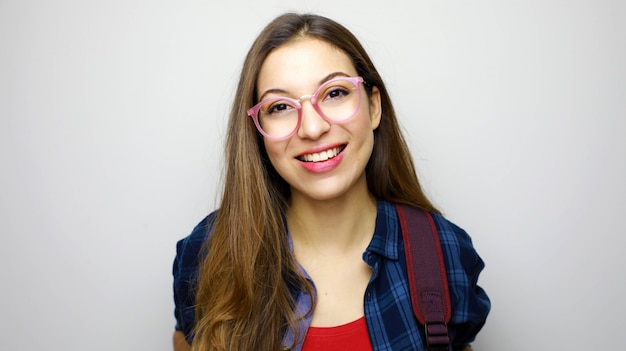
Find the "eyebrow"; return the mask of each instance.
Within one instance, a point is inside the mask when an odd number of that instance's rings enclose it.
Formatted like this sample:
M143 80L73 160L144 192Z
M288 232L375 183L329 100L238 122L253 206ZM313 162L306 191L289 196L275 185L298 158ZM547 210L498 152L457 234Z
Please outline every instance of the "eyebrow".
M337 77L349 77L349 75L343 72L338 71L329 74L322 79L318 82L318 87L325 83L326 82ZM263 93L263 94L259 96L259 101L262 101L266 95L271 94L278 94L282 95L284 94L288 94L289 92L283 89L275 88L271 89L269 89L264 92Z

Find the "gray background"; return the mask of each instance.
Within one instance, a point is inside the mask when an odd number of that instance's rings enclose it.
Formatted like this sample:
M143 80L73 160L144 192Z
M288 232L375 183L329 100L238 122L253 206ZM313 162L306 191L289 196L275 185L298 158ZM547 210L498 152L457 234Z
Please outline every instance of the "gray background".
M169 350L174 323L171 290L171 265L176 243L218 202L226 116L243 57L255 35L271 18L285 10L312 11L331 16L353 30L367 48L386 81L411 144L425 189L447 217L467 230L488 265L480 279L493 301L493 311L474 348L481 351L622 349L625 307L623 216L626 209L626 101L626 4L622 1L494 1L244 1L102 0L86 1L0 0L0 282L0 350Z

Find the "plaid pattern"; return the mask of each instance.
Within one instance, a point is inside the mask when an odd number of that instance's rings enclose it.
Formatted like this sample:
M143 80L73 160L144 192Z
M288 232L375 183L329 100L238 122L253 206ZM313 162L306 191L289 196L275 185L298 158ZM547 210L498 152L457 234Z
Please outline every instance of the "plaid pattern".
M364 261L372 267L373 273L364 298L364 310L372 347L375 351L425 350L423 326L419 325L412 312L402 238L395 206L385 201L379 201L375 232L372 241L363 255ZM478 277L485 265L474 249L470 238L463 230L439 215L434 214L433 218L438 230L445 260L452 307L452 318L448 327L453 341L452 349L462 348L473 340L484 324L490 309L490 302L486 294L477 284ZM189 284L196 277L198 264L197 255L212 226L214 214L211 214L200 223L188 237L177 243L177 256L174 262L174 296L176 307L177 330L182 330L191 342L194 319L193 305L194 301ZM306 311L311 302L310 296L300 293L297 297L298 309ZM292 339L289 332L285 337L286 345ZM305 323L311 323L309 318Z
M378 204L378 214L375 233L372 241L364 254L364 260L373 268L373 275L365 297L365 313L372 345L374 350L425 350L423 326L419 325L413 314L409 292L403 241L395 206L381 200ZM432 214L438 231L446 265L452 309L452 316L449 326L454 348L461 348L473 341L476 335L484 324L490 308L490 302L484 291L476 285L479 273L484 267L484 263L474 249L470 238L463 230L439 215Z

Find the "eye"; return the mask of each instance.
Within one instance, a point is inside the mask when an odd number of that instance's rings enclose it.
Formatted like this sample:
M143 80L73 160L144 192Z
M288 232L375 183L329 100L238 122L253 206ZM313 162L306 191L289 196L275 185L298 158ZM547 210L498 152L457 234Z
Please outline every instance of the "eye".
M344 87L339 86L335 86L328 89L324 97L324 100L340 100L344 99L351 94L350 90Z
M276 113L277 112L286 110L290 107L287 104L283 103L278 103L271 105L267 111L268 114Z
M272 117L278 117L283 115L288 114L294 111L297 111L296 107L285 101L279 100L277 101L270 101L261 108L262 114L263 116Z

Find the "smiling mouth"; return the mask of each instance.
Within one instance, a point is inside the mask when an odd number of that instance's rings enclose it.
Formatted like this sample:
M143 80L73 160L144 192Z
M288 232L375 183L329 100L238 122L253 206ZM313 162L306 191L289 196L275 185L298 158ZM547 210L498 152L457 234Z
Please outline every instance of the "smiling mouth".
M322 162L327 160L333 158L339 154L345 149L345 145L333 148L318 153L314 153L302 155L297 157L298 160L305 162Z

